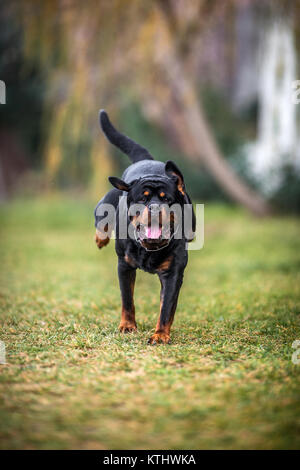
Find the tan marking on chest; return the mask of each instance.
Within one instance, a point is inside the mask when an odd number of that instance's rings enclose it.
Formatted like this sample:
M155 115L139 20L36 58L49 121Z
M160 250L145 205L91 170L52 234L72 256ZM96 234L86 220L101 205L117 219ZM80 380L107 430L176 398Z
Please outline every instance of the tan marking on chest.
M136 267L135 261L126 254L124 258L126 263L130 265L132 267Z
M162 272L168 270L170 268L172 260L173 260L173 256L170 256L167 258L158 266L157 271Z

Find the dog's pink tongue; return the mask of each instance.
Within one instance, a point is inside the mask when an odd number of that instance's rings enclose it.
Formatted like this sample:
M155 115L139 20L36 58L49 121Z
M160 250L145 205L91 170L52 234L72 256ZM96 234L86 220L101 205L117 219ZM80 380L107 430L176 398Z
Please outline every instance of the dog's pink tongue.
M161 228L158 226L150 227L152 226L148 227L147 226L146 233L146 237L150 239L158 239L161 235Z

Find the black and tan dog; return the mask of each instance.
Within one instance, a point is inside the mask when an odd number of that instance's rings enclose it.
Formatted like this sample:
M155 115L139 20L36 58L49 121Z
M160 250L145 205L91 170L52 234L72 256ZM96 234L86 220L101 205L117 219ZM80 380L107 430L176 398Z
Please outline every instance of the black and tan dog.
M137 268L142 269L147 272L158 274L161 283L160 306L160 313L155 332L149 339L149 344L170 343L170 330L174 317L185 268L188 260L186 242L192 240L195 227L195 217L190 198L187 193L182 173L172 161L165 163L154 160L147 150L116 130L112 125L106 113L103 109L100 113L100 123L103 131L109 141L130 157L132 163L125 171L121 179L114 177L108 178L113 187L98 204L95 210L96 242L100 249L109 242L112 229L115 228L116 236L116 252L118 256L118 271L122 302L121 322L118 329L122 332L131 332L137 329L133 296ZM126 214L126 226L132 225L134 237L120 238L119 216L120 202L124 197L127 210L139 203L144 209L134 215ZM174 236L176 228L174 214L164 210L175 204L183 211L184 205L190 210L192 224L190 232L185 230L183 224L180 227L182 237ZM106 204L111 204L117 211L115 219L101 227L104 216L100 210Z

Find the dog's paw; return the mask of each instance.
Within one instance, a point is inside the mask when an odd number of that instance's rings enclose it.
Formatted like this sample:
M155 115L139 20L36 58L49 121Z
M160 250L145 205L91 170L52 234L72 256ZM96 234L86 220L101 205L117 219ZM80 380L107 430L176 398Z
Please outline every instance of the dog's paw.
M103 238L104 236L100 234L101 233L97 230L96 229L95 240L96 244L98 247L100 249L104 247L108 244L110 240L109 236L107 236L104 238Z
M152 345L161 344L170 344L171 342L170 335L166 334L168 333L160 332L156 332L149 338L148 343L148 344Z
M122 333L129 333L137 331L137 327L136 323L127 321L122 321L119 326L119 331Z

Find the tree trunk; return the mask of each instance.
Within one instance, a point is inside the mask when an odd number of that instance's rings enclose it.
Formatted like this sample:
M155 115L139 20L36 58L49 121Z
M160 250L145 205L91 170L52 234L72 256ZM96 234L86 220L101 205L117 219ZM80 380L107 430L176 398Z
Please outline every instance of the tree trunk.
M227 194L235 201L244 206L254 214L260 216L268 215L271 211L270 207L263 197L250 188L233 170L227 162L218 147L205 116L201 105L195 92L191 79L187 77L184 68L184 64L178 57L173 47L174 41L170 40L167 53L161 54L157 54L157 64L164 75L167 79L171 91L176 100L179 109L185 124L185 130L192 142L195 157L202 163ZM166 28L166 21L163 21Z

